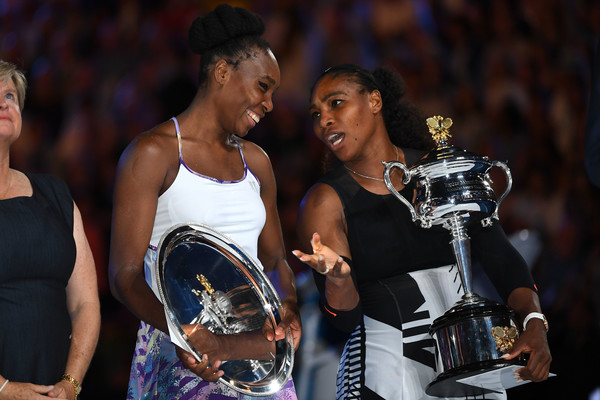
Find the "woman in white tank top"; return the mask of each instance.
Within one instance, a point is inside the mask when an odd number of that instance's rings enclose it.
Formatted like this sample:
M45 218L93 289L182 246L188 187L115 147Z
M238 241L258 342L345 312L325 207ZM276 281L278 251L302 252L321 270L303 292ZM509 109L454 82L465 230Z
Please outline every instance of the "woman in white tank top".
M242 138L273 108L272 97L280 82L280 71L276 60L267 43L261 37L265 26L259 17L243 9L222 5L205 16L197 18L190 29L189 43L192 50L201 55L199 89L191 104L181 114L136 137L125 150L120 161L115 190L109 271L112 293L141 320L131 373L128 395L130 399L184 398L197 399L228 399L245 397L217 381L223 372L219 370L220 362L231 359L255 358L251 353L263 343L282 337L289 326L296 347L301 337L301 325L298 311L294 276L287 262L276 204L275 179L269 159L260 147ZM274 271L280 278L279 286L284 309L282 321L274 333L244 339L216 336L205 330L204 336L195 338L195 343L200 343L204 355L201 362L170 342L163 306L160 302L151 266L158 242L166 230L177 224L191 222L211 226L236 242L267 271ZM292 380L271 399L296 399Z

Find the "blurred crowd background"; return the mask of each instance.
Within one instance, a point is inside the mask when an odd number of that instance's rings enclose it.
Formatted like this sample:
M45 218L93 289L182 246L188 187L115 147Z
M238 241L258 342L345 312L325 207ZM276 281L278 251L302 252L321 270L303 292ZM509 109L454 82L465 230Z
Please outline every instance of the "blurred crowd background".
M274 98L275 110L247 135L270 154L278 184L279 208L288 252L296 247L295 216L303 194L321 173L324 146L314 138L307 110L309 89L315 78L325 67L342 62L355 62L370 68L383 64L397 69L406 80L408 96L427 116L440 115L454 119L452 144L509 164L514 181L512 190L500 208L500 221L529 264L540 291L543 309L550 322L549 340L553 357L552 371L558 375L543 383L525 385L509 390L509 399L599 399L600 391L600 189L592 186L584 172L584 131L594 46L600 35L600 1L594 0L250 0L229 2L252 10L265 18L266 38L271 44L281 67L281 85ZM116 163L124 146L135 136L183 110L195 92L199 59L186 48L187 30L194 18L214 8L216 1L161 0L0 0L0 58L20 65L29 79L22 135L12 148L12 167L33 172L51 172L66 180L80 209L95 258L101 295L103 322L99 346L83 386L82 399L124 399L138 321L111 297L106 278L113 187ZM321 321L315 310L315 294L311 274L290 254L289 261L297 274L306 333L293 370L301 399L332 400L337 355L344 339Z

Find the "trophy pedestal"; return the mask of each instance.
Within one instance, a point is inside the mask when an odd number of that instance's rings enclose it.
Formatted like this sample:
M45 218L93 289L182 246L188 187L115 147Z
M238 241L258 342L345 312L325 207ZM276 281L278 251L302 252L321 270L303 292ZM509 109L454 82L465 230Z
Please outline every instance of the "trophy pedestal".
M431 396L442 397L468 397L496 393L500 393L504 390L527 382L517 382L514 376L515 370L524 367L523 360L509 360L511 361L495 360L484 362L476 363L464 368L458 368L441 374L427 386L426 393Z
M516 316L514 311L504 305L484 298L474 293L464 294L460 301L433 322L430 328L430 334L435 338L438 352L438 370L442 372L426 389L427 395L442 397L472 396L481 394L496 393L513 383L487 385L484 379L478 379L479 375L492 375L493 371L523 363L522 358L508 361L501 358L503 354L507 354L518 337L518 333L514 320ZM511 379L515 372L510 372Z

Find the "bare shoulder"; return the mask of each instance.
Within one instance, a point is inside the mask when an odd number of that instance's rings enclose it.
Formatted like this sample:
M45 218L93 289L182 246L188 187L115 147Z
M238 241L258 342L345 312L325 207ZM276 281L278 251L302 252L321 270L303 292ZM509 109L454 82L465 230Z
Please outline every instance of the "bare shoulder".
M246 163L253 173L257 175L259 179L263 182L272 178L274 179L271 161L267 153L257 144L243 139L237 139L242 149Z
M346 236L346 222L342 203L336 191L330 186L324 183L317 183L311 187L305 195L301 202L298 212L296 229L303 251L311 251L310 240L314 232L318 232L323 242L340 254L348 255L349 253Z
M242 148L243 153L247 163L252 166L258 167L267 165L269 166L271 165L269 156L260 146L253 142L246 140L242 139L238 139L239 144Z
M177 139L172 122L167 121L155 127L136 136L125 149L121 157L120 164L127 164L132 163L139 164L168 163L173 160L177 161Z
M306 193L300 205L300 213L309 212L327 213L329 215L338 215L344 210L340 199L336 191L331 186L324 183L315 183Z

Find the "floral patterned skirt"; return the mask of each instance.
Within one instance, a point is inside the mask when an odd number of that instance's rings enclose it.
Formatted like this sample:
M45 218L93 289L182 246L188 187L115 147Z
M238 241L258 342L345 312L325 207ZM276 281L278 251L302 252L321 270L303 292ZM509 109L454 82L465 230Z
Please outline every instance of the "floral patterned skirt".
M185 368L177 356L175 350L175 346L165 333L142 321L138 333L130 375L127 399L144 400L154 399L161 400L184 400L188 399L205 400L226 400L230 399L253 400L259 399L266 400L298 400L292 379L275 395L260 397L245 395L219 382L206 382L189 370Z

